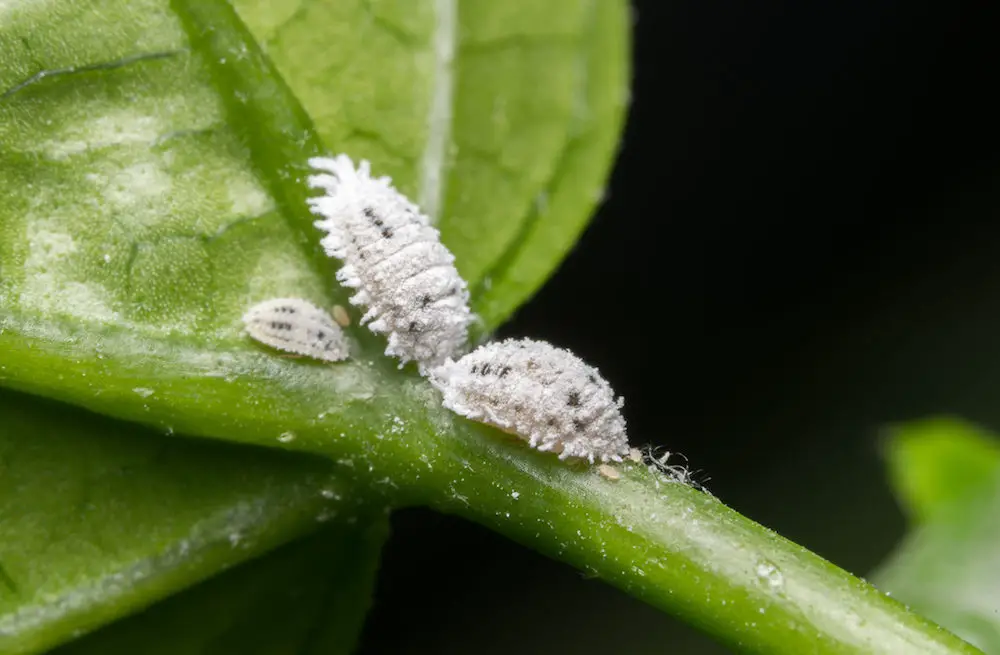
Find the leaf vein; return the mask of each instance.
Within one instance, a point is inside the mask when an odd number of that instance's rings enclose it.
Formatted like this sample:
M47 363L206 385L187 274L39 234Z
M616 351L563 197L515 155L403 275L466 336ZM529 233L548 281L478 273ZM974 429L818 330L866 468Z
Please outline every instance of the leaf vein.
M176 50L132 55L111 61L77 66L72 66L60 68L44 69L32 75L4 91L0 96L1 101L34 84L39 83L48 78L122 68L137 63L173 57L186 52L182 49Z

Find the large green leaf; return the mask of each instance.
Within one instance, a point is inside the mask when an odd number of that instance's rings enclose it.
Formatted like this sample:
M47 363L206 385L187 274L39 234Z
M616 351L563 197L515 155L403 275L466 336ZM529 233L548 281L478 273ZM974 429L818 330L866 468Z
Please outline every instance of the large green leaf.
M146 605L163 596L313 529L338 515L344 520L354 512L348 487L330 477L330 466L321 460L156 434L62 405L4 391L0 400L0 653L33 653Z
M278 655L297 653L301 655L345 655L352 652L367 610L387 521L383 516L364 530L348 524L337 524L313 536L284 547L172 597L135 616L116 623L54 652L60 655L197 655L201 654Z
M897 427L887 449L888 461L897 493L919 521L891 557L874 575L882 588L988 653L1000 654L1000 547L1000 442L992 435L965 422L952 419L934 419Z

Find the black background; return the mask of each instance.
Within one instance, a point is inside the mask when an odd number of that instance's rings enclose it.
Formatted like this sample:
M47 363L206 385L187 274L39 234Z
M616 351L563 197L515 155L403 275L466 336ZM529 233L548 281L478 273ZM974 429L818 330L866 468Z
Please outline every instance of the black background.
M879 448L879 431L896 420L954 413L1000 429L1000 189L995 182L1000 166L1000 101L995 97L998 23L970 3L873 0L652 0L636 3L634 96L627 128L606 201L583 239L552 281L502 330L502 335L534 336L567 346L600 368L624 397L633 444L659 443L683 454L722 501L858 574L865 574L889 552L906 527L886 484ZM604 585L460 520L414 509L396 516L362 653L725 653L705 637Z

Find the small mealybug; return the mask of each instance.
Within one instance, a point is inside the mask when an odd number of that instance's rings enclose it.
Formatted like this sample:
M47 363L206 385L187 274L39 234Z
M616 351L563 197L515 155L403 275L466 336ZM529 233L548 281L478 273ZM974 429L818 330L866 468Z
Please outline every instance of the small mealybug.
M253 306L243 316L246 332L257 341L283 351L327 361L340 361L348 358L349 350L346 339L340 327L336 325L327 313L305 300L297 298L277 298L264 301Z
M444 395L444 406L465 417L496 426L527 440L533 448L559 453L559 458L580 457L592 462L621 461L629 452L625 421L621 413L624 400L615 397L612 389L595 368L588 365L571 352L540 341L525 339L509 339L482 346L457 361L450 361L430 372L430 380Z
M311 211L322 218L314 225L327 233L320 242L327 254L345 262L336 275L339 282L358 291L350 300L351 304L367 306L367 310L361 320L374 332L388 335L387 355L398 357L402 364L414 360L423 374L461 352L465 346L473 316L469 309L467 285L454 266L454 255L440 242L440 234L414 204L393 187L389 177L372 177L369 162L362 160L356 169L349 156L341 154L334 158L311 158L310 167L322 172L308 177L310 187L322 189L326 194L308 199Z

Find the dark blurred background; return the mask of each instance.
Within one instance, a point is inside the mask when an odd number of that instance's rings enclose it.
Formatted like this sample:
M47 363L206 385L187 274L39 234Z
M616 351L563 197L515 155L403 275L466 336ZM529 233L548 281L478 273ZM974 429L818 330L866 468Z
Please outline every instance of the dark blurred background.
M890 551L906 528L885 481L879 453L880 431L894 422L941 413L957 414L1000 429L1000 105L995 89L998 22L968 3L891 0L649 0L635 2L635 81L631 114L606 201L579 246L549 283L501 334L540 337L571 348L601 369L624 397L633 444L657 443L684 454L714 494L741 512L862 576ZM727 653L687 627L610 588L459 519L411 509L396 516L362 653Z

